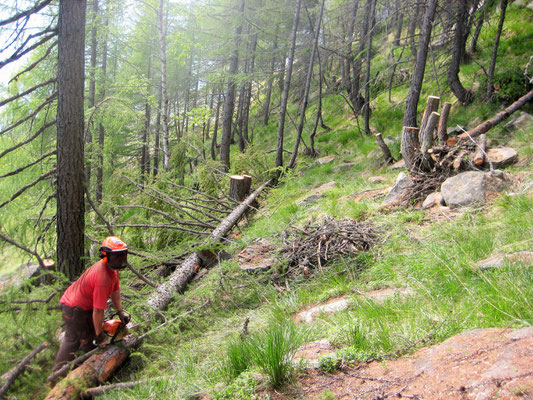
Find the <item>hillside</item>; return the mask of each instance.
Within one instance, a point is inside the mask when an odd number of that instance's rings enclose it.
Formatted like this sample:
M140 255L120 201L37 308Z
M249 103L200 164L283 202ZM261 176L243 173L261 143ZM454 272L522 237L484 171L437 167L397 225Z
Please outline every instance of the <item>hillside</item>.
M62 381L56 386L104 387L96 396L104 400L132 399L379 399L403 397L425 399L503 398L533 399L533 275L531 270L533 230L533 102L486 132L486 149L480 165L472 166L480 142L478 137L448 145L433 143L432 173L417 173L386 161L374 135L381 133L395 161L400 161L404 112L412 70L405 68L406 77L394 88L384 77L391 67L392 32L378 31L374 40L372 60L375 76L371 103L371 134L364 133L362 116L355 117L349 102L333 88L313 89L295 169L275 168L279 108L274 107L269 124L262 125L263 95L251 103L250 141L245 153L231 145L231 168L224 174L221 162L209 159L210 142L205 141L200 115L189 133L174 143L170 170L151 180L138 173L137 157L128 152L139 143L122 139L138 129L125 120L139 118L139 104L110 119L118 128L106 150L117 156L107 165L104 200L96 206L86 205L86 263L96 262L99 240L113 231L129 244L131 269L120 273L124 308L132 315L131 335L144 336L107 382ZM0 374L9 371L42 342L48 343L10 387L6 399L45 399L53 385L47 382L58 349L61 317L57 302L69 279L55 270L46 279L22 277L29 253L2 246L0 274ZM485 100L486 82L482 65L489 64L497 14L481 32L478 52L461 66L461 78L474 97L468 106L456 100L444 80L447 52L434 52L433 69L427 67L417 113L420 122L428 96L452 103L447 132L452 139L486 121L532 89L523 82L533 40L533 10L515 3L507 11L492 102ZM274 177L277 183L267 186L229 234L215 241L208 236L239 204L227 198L230 175L252 175L252 191ZM31 243L44 223L48 230L55 219L52 214L30 208L33 198L24 198L21 203L2 210L4 229ZM169 306L161 309L147 305L157 288L196 251L202 261L190 266L191 281L171 297ZM451 194L464 190L471 199L474 185L464 183L471 172L484 181L480 201L451 200L441 185L446 179L460 176ZM291 158L298 124L293 119L285 138L285 157ZM320 96L324 128L318 128L312 155L310 137ZM399 189L401 195L391 201L390 194L400 175L410 176L415 184ZM499 166L495 151L506 147L517 154ZM302 94L293 94L288 104L289 115L297 116ZM53 254L54 237L42 235L43 254ZM428 193L442 192L436 203L423 205ZM174 229L179 218L190 231Z

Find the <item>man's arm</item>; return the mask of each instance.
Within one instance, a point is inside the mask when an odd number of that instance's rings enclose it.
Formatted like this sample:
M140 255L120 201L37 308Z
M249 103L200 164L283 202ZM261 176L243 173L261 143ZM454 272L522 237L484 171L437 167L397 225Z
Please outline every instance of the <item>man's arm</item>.
M120 290L115 290L117 291L112 292L110 297L113 305L114 307L117 311L122 311L121 298Z
M95 331L96 336L98 337L102 331L102 328L104 320L104 310L95 308L93 310L93 323Z

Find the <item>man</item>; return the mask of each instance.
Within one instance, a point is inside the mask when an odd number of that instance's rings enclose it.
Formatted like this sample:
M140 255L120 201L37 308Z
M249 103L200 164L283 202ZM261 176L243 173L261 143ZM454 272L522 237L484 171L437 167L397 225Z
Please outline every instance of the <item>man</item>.
M102 260L94 264L89 268L72 284L66 290L60 300L63 320L65 325L65 336L57 355L54 371L59 370L62 366L75 358L75 352L79 349L87 352L100 345L105 338L105 334L102 329L104 318L104 311L107 307L107 301L109 297L121 320L125 325L129 320L129 315L122 309L118 270L125 268L127 264L128 247L119 237L110 236L103 241L99 250Z

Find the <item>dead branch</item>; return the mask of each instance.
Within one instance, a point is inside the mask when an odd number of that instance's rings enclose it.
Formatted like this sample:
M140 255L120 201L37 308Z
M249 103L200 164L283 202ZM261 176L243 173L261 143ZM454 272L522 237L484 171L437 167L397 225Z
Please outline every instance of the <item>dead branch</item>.
M466 132L459 135L460 138L465 139L469 137L475 137L480 134L485 133L493 127L507 118L512 114L518 110L527 103L533 99L533 89L530 92L523 96L508 107L495 115L494 117L480 124L474 128Z
M115 236L114 231L112 225L107 221L99 210L94 203L91 198L89 191L86 186L85 191L86 197L89 203L93 209L100 218L105 224L107 229L110 234L110 235Z
M46 158L56 154L58 150L53 150L43 155L37 160L29 164L19 168L16 170L12 171L0 176L0 179L3 178L10 176L15 175L36 164L42 161Z
M168 377L157 377L150 379L119 383L100 386L88 389L82 394L82 399L88 398L92 398L100 396L117 389L124 389L146 384L151 382L158 381L164 379L168 379Z
M35 252L16 242L5 235L1 232L0 233L0 239L1 239L28 253L32 255L38 260L40 267L44 269L45 265L41 257Z
M9 80L8 84L9 84L17 80L22 75L34 69L39 63L48 58L48 57L53 49L57 46L58 42L56 39L49 47L43 55L42 57L41 57L18 73Z
M6 205L17 198L18 197L22 194L28 189L34 186L43 180L52 175L56 173L56 168L54 168L49 171L43 174L37 178L37 179L21 188L16 193L12 195L10 199L1 204L0 203L0 208L4 207Z
M165 229L176 230L188 233L195 235L204 235L206 236L210 234L202 231L198 231L181 227L181 226L165 224L114 224L113 226L117 228L144 228ZM94 228L100 229L104 227L100 225L101 226L95 226Z
M48 122L41 127L35 134L26 140L18 143L14 146L5 150L1 153L0 154L0 158L4 157L7 154L23 146L28 143L29 143L38 137L47 129L56 124L55 120Z
M1 131L0 130L0 135L2 135L10 131L25 122L35 117L45 106L49 104L55 100L57 96L57 92L55 92L49 97L41 104L31 113L26 117L16 122L10 126Z
M27 16L29 16L38 12L52 2L52 0L43 0L42 2L37 4L32 8L25 11L19 13L9 18L0 21L0 26L3 26L9 24Z
M56 78L55 77L39 84L28 89L23 92L6 99L2 101L0 101L0 107L1 107L11 102L27 95L40 88L56 82Z
M164 212L160 210L145 206L139 205L123 205L121 206L117 206L117 208L136 208L145 209L155 213L163 216L171 220L176 223L183 225L190 226L197 226L212 229L214 229L216 226L207 223L203 223L184 220L179 220L175 218L169 214Z
M9 64L20 59L22 57L43 44L47 42L53 38L57 36L57 32L55 29L53 33L44 37L40 40L24 50L19 53L19 50L22 50L23 47L19 47L10 57L0 62L0 69Z
M9 302L12 304L26 304L39 303L43 303L47 304L56 296L57 292L53 292L48 298L44 299L23 300L17 300Z
M45 342L37 347L18 364L13 368L1 376L1 380L6 381L0 388L0 397L3 397L8 391L10 386L14 383L16 379L24 370L27 364L39 353L45 349L49 345Z
M150 286L154 288L157 288L157 285L156 285L143 275L139 272L128 262L127 265L128 269L136 275L137 277L138 278Z

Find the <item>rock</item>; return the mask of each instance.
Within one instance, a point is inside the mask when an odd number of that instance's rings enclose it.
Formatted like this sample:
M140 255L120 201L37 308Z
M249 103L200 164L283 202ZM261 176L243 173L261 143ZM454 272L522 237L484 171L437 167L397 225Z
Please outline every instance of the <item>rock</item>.
M336 157L335 155L329 155L331 156L327 156L317 159L316 162L317 163L321 165L329 163L333 161Z
M533 116L525 112L520 112L519 116L513 119L505 124L504 128L509 129L517 129L526 128L529 124L533 123Z
M328 314L337 312L345 310L348 306L348 299L344 298L330 300L328 303L317 306L305 311L300 312L296 317L296 322L302 322L311 323L314 319L317 314L324 313Z
M508 147L498 147L496 148L489 148L487 151L488 160L492 163L493 167L497 168L512 164L517 160L518 154L516 150L512 148Z
M406 169L405 162L403 159L394 163L387 168L391 169L396 170L402 169Z
M430 194L429 194L425 200L422 205L422 208L425 209L431 208L437 205L442 205L443 201L442 193L438 192L434 192Z
M507 254L503 254L499 253L487 259L479 261L476 265L477 269L484 270L498 268L502 267L509 264L516 264L518 263L530 265L533 264L533 251L522 251L515 253Z
M336 181L330 181L314 189L313 192L318 193L316 194L322 193L328 190L333 189L336 185L337 184Z
M398 176L395 184L390 190L383 202L382 205L386 205L398 201L402 195L406 192L407 189L413 185L412 181L406 173L401 172Z
M505 185L505 180L497 177L493 174L475 171L468 171L449 178L441 185L441 191L445 204L451 208L479 205L484 205L486 200L486 194L490 192L497 192L502 190Z
M298 203L298 205L304 206L315 202L322 198L325 191L332 189L337 185L336 181L330 181L314 189L313 190L313 194L310 195L305 198Z
M359 165L359 164L355 162L352 162L348 163L344 163L337 165L334 168L333 166L333 171L338 172L338 171L342 171L352 169L352 167Z
M247 272L255 272L270 269L277 261L269 255L277 248L267 240L263 238L257 239L240 252L237 257L240 265L240 269Z
M403 298L414 293L412 289L408 288L386 288L384 289L375 290L363 293L363 296L371 299L376 302L380 303L385 301L385 300L394 296L399 296Z
M369 177L368 180L369 183L377 183L386 181L386 178L381 176L371 176L373 177Z

